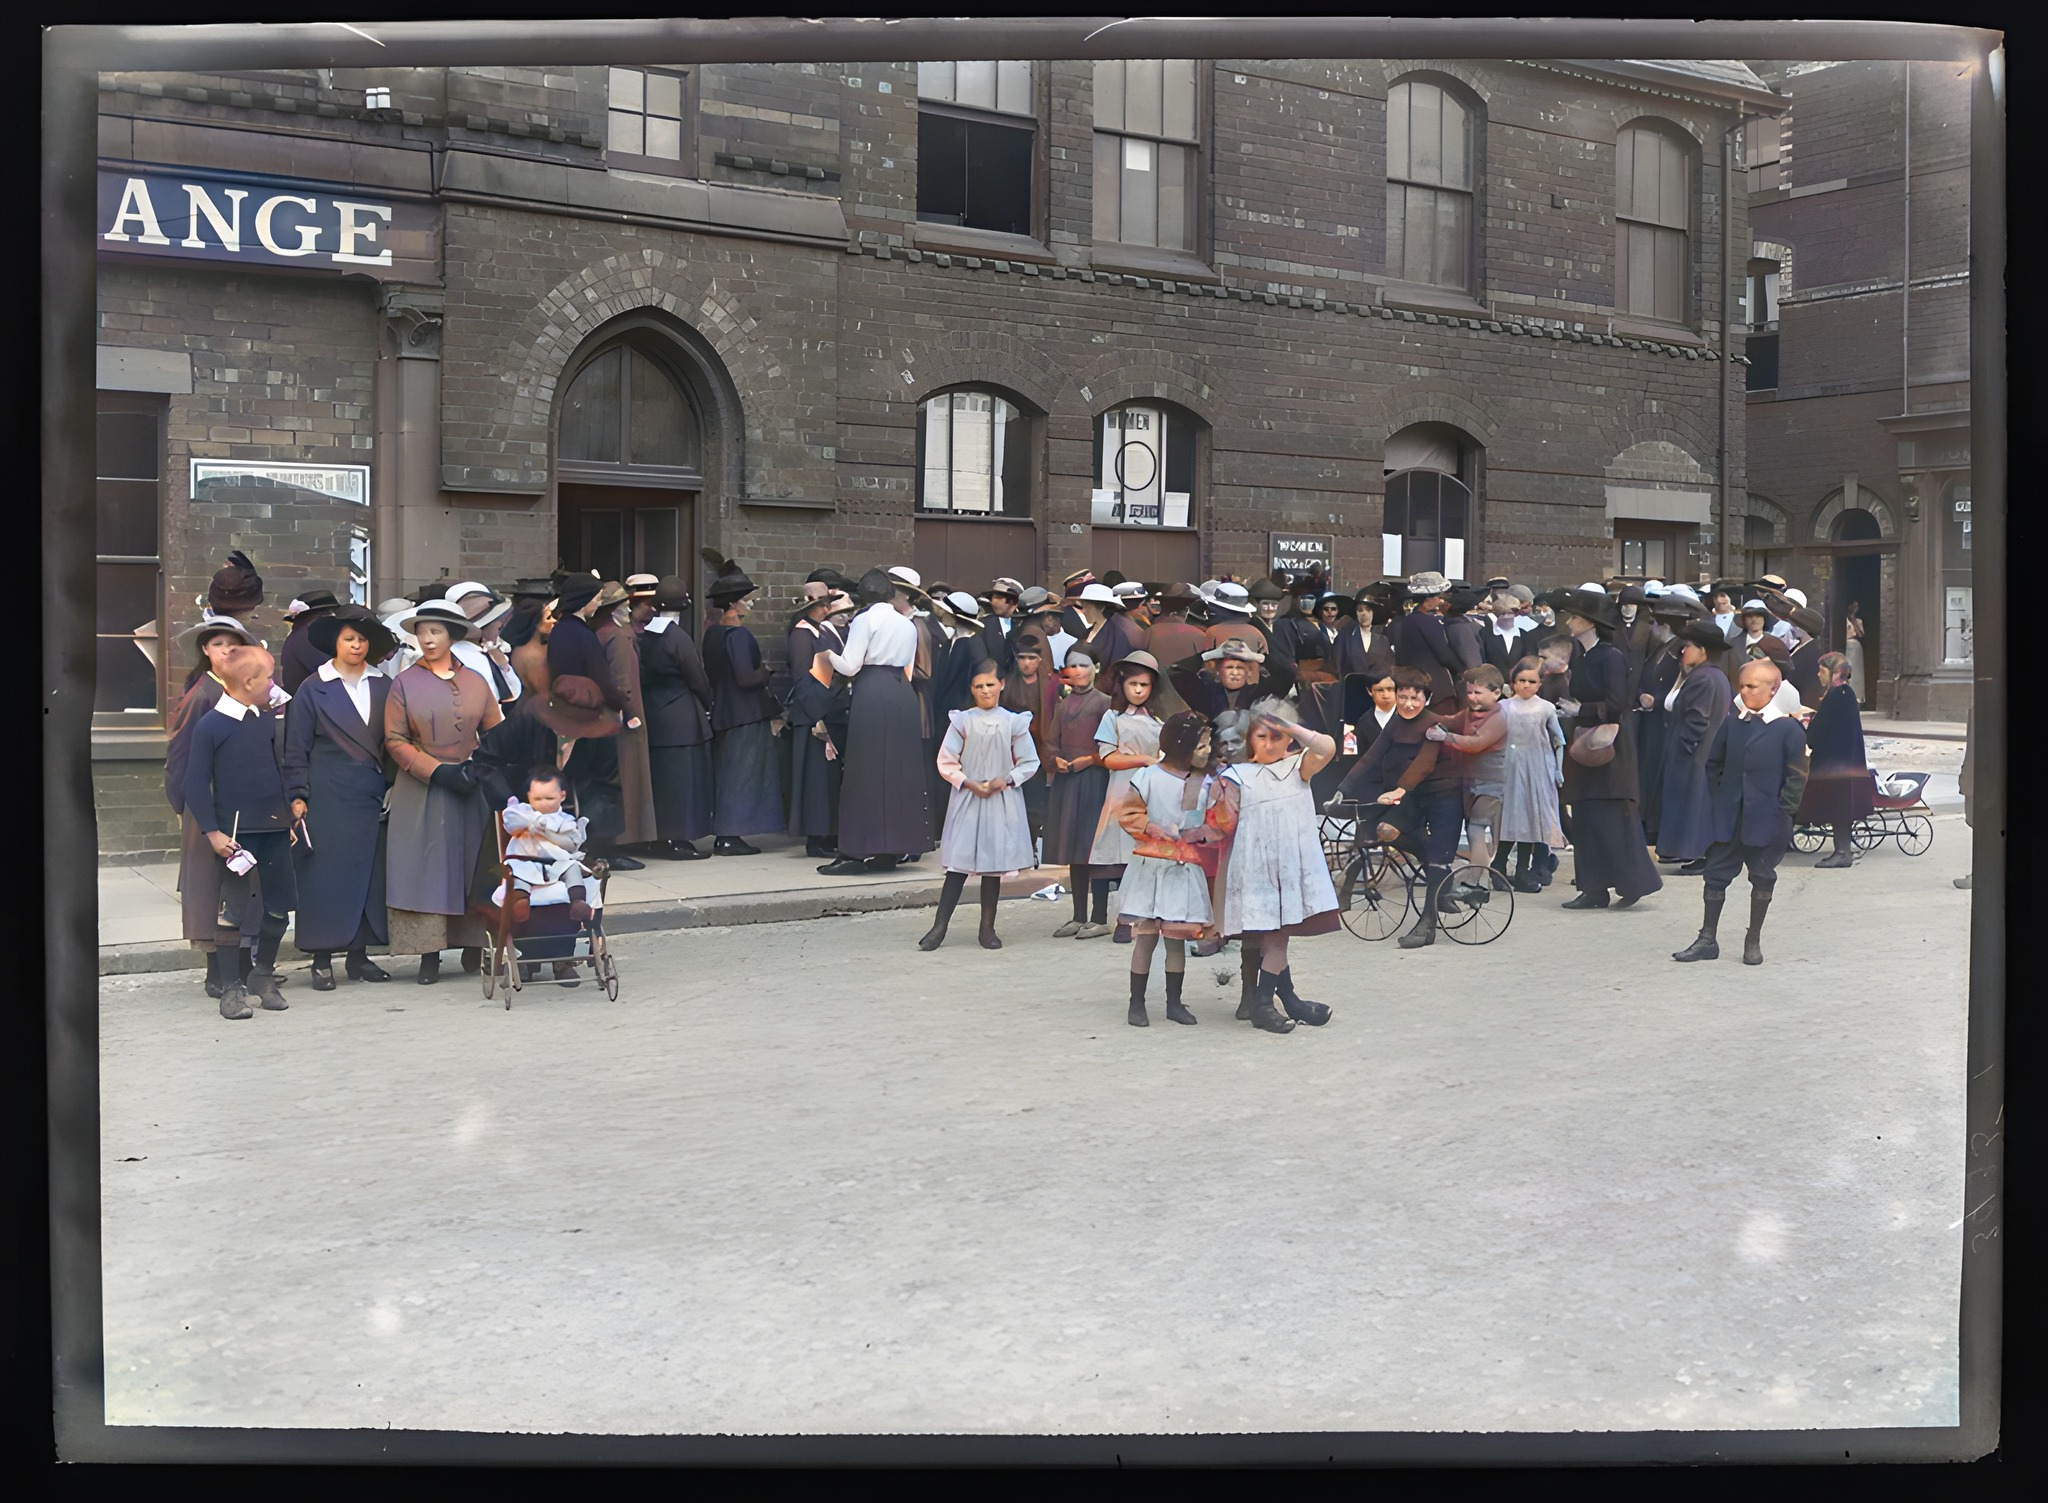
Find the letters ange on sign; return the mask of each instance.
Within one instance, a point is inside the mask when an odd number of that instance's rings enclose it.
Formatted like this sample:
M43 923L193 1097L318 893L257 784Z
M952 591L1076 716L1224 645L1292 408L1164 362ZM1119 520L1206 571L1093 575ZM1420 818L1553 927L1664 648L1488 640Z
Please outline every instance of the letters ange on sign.
M1326 576L1333 570L1334 540L1331 536L1271 533L1269 537L1269 572L1276 576L1306 575L1320 566Z
M220 177L101 170L98 179L98 246L102 251L342 271L394 267L393 231L410 243L432 234L436 211L425 205L377 202L323 191L313 185ZM416 251L399 255L398 263L415 259Z

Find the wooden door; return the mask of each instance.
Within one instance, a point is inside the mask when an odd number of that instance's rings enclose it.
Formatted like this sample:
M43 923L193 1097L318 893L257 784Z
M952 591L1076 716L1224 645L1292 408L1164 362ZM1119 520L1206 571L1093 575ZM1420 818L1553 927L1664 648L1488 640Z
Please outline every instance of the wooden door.
M696 493L664 489L565 483L561 485L558 530L558 566L575 572L594 568L603 579L623 581L629 574L680 575L687 580L694 574L686 563L695 553L694 517Z

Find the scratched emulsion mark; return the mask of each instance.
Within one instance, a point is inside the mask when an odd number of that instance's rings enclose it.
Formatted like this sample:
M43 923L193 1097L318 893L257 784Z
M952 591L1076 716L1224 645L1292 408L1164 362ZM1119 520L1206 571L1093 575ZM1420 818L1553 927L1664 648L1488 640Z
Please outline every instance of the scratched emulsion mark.
M1783 1256L1786 1244L1786 1228L1781 1218L1770 1212L1759 1212L1751 1215L1742 1227L1737 1240L1737 1252L1746 1261L1753 1264L1774 1261Z

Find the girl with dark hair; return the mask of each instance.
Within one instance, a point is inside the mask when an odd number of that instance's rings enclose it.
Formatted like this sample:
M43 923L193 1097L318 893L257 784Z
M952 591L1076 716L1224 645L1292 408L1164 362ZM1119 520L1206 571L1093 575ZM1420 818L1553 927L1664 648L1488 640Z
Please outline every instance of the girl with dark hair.
M937 770L952 788L940 849L945 875L936 921L919 943L920 950L933 951L942 944L968 876L980 876L980 946L988 950L1002 948L994 927L1002 877L1033 867L1035 860L1021 786L1040 768L1029 714L1000 707L1002 678L994 662L985 660L970 677L971 709L949 711L949 727L936 758Z
M1604 591L1595 587L1562 592L1557 601L1558 620L1581 650L1573 657L1564 696L1557 702L1560 714L1572 721L1567 743L1603 727L1613 726L1610 759L1593 765L1567 753L1563 796L1571 811L1577 897L1562 905L1571 910L1626 908L1663 886L1650 858L1637 807L1639 788L1635 738L1624 733L1631 704L1629 662L1614 638L1623 627L1619 611Z
M1097 662L1087 649L1078 645L1069 649L1049 736L1052 760L1043 861L1047 865L1068 867L1075 916L1055 930L1054 937L1095 938L1109 933L1106 887L1096 899L1092 917L1089 908L1092 851L1108 782L1108 771L1101 766L1096 734L1112 702L1095 684Z
M1565 743L1554 704L1540 696L1541 670L1538 658L1528 655L1512 665L1509 696L1499 708L1507 727L1506 757L1500 838L1503 858L1511 847L1517 853L1510 883L1518 892L1535 893L1545 884L1543 858L1565 842L1559 818L1558 791L1564 776L1562 761Z
M1824 690L1805 731L1812 767L1795 818L1799 824L1832 826L1833 850L1814 864L1819 868L1843 868L1855 863L1851 837L1854 823L1869 816L1873 808L1873 780L1868 767L1858 701L1851 681L1852 665L1846 654L1828 653L1819 659L1818 670Z
M1104 804L1091 851L1091 891L1106 908L1108 891L1121 881L1133 841L1110 813L1138 769L1157 761L1161 723L1150 706L1161 676L1157 661L1147 652L1137 650L1110 667L1110 704L1095 732L1100 764L1109 771ZM1115 925L1114 943L1131 943L1132 933L1121 917Z
M1047 812L1047 774L1051 767L1051 752L1048 740L1059 681L1051 666L1049 650L1043 632L1034 625L1019 629L1006 640L1006 654L1009 664L1000 701L1004 708L1031 716L1031 731L1043 771L1023 786L1027 815L1035 850L1043 838Z
M1172 1022L1191 1025L1199 1021L1182 1003L1187 940L1199 940L1212 924L1210 894L1198 847L1222 839L1206 822L1214 785L1204 774L1212 756L1212 734L1205 717L1192 711L1173 715L1160 730L1161 761L1137 769L1111 807L1111 816L1134 843L1120 892L1120 916L1134 931L1127 1021L1132 1026L1149 1026L1145 1000L1153 951L1164 938L1167 1015Z

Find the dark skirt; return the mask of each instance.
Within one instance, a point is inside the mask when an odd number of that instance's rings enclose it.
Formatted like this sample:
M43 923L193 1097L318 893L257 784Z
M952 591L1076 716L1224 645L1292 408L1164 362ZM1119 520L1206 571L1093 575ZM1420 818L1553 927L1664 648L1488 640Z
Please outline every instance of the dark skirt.
M663 840L693 842L712 834L715 784L710 748L703 744L691 746L650 747L650 765L658 837Z
M1637 743L1640 791L1639 812L1646 838L1661 845L1660 838L1664 799L1664 770L1670 715L1660 708L1632 714Z
M624 803L619 781L619 759L615 736L577 738L564 769L574 789L576 813L589 820L587 840L605 847L617 842L625 831ZM514 791L523 795L523 781Z
M401 771L389 794L386 900L389 908L454 917L466 914L482 848L487 838L492 841L491 859L495 859L495 839L486 835L489 821L480 796L430 786Z
M843 772L841 760L826 758L826 741L813 734L810 725L791 722L790 793L786 834L829 841L835 833Z
M921 854L935 849L931 781L926 775L919 697L899 668L872 666L861 670L853 685L838 822L838 851L859 860L873 856Z
M307 831L311 846L295 848L298 900L294 941L303 952L349 949L367 922L370 938L381 945L388 937L385 909L385 830L383 808L386 789L381 766L353 758L329 738L316 735L308 767Z
M1573 822L1572 836L1576 886L1582 891L1611 890L1625 898L1639 897L1658 891L1663 885L1650 857L1633 800L1592 799L1579 801L1572 806Z
M783 833L784 817L779 759L769 721L759 721L718 732L711 743L715 788L713 831L720 838Z
M1661 815L1655 842L1660 860L1689 861L1702 858L1712 841L1711 799L1704 761L1704 751L1692 757L1678 757L1674 743L1668 752L1661 781Z
M1867 767L1815 766L1804 789L1795 817L1798 823L1818 825L1849 824L1868 817L1874 808L1874 787L1872 775Z
M1046 866L1067 866L1088 864L1091 855L1108 787L1109 772L1098 764L1074 773L1054 773L1050 781L1043 859Z

